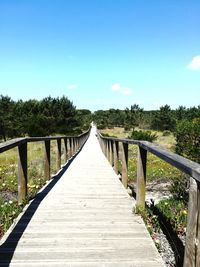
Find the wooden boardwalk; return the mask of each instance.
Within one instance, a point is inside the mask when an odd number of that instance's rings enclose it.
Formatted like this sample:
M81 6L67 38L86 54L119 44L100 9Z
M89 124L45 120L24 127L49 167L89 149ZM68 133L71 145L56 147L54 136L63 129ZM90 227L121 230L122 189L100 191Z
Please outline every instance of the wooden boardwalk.
M102 152L95 134L95 128L92 128L90 137L81 151L66 169L64 173L51 181L38 195L25 210L21 217L5 236L2 241L0 252L0 266L37 267L55 267L84 267L156 267L164 265L144 224L140 217L133 214L132 210L135 202L129 196Z

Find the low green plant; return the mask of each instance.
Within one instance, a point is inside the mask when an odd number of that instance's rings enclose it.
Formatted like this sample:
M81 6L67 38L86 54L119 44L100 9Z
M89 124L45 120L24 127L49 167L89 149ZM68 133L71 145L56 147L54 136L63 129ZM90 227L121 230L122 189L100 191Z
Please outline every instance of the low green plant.
M168 130L164 130L162 135L165 136L169 136L171 133L172 132Z
M136 212L141 215L142 219L143 219L148 230L159 252L160 248L160 241L158 237L158 235L160 232L160 224L158 218L158 216L153 213L153 209L147 206L145 208L141 208L137 207Z
M0 236L9 228L13 221L18 215L22 210L22 206L19 206L17 202L18 201L11 201L13 200L7 201L5 203L4 198L3 200L0 196L0 215L1 213L0 220Z
M131 134L128 138L131 139L138 140L142 140L151 142L155 141L158 137L155 133L153 133L150 131L146 131L138 130L140 131L134 130L133 130Z
M166 181L164 182L173 181L174 177L178 177L182 174L181 173L180 171L164 161L160 159L156 156L150 153L148 154L147 163L147 177L149 182L154 181ZM129 182L134 181L136 180L137 168L137 146L133 145L129 145L129 151L128 172L128 176Z
M117 136L108 134L109 133L102 133L101 132L102 136L106 137L117 138Z
M173 230L179 234L184 234L185 232L187 221L187 207L185 202L180 199L177 199L173 197L171 197L171 198L163 200L161 200L155 207L160 211L158 212L162 213L165 218L167 222L169 222L173 229Z
M32 199L47 181L44 176L43 148L43 144L39 142L36 143L29 143L28 146L28 194L27 198L20 207L17 203L17 184L18 186L17 177L17 149L12 149L2 153L0 153L0 237L4 234L13 221L14 218L19 214L23 207L28 201L31 197ZM51 173L55 173L56 169L56 142L52 140L51 145Z
M188 203L189 195L188 189L189 177L188 175L180 173L182 174L179 175L172 178L174 179L171 179L171 183L169 189L174 198L183 201L184 203Z
M200 163L200 156L199 158L200 152L200 119L195 119L191 121L182 121L178 123L175 132L176 142L176 153L177 153L190 159L196 162Z

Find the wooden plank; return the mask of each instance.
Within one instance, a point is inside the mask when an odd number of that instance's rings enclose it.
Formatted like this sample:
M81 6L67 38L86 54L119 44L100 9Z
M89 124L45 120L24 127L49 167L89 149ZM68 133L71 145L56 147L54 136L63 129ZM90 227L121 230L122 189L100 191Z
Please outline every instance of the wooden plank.
M4 152L5 151L9 150L13 148L23 144L27 142L27 138L16 138L18 139L14 139L1 143L0 144L0 153Z
M122 184L123 184L126 189L128 185L128 144L124 143L122 143Z
M147 155L147 151L140 147L138 147L138 151L137 168L137 180L136 197L136 202L137 208L142 209L144 209L145 205L145 200L146 182L146 171Z
M198 267L196 264L196 242L197 228L198 208L198 192L197 183L191 176L190 181L189 199L188 208L187 226L186 237L185 253L184 258L184 267Z
M104 137L100 135L103 139L107 141L110 140L121 142L128 144L135 144L150 152L175 167L187 174L191 176L200 182L200 164L197 163L174 153L162 148L157 145L147 141L140 141L127 139L117 138Z
M114 143L113 142L113 147L114 161L114 169L117 175L118 173L118 168L119 154L119 143L117 141L113 141Z
M27 195L27 143L23 143L18 146L18 203L21 204L25 199Z
M59 171L61 167L61 139L58 139L57 142L57 158L56 159L57 171Z
M113 140L109 141L109 161L112 167L113 165L113 146L112 141Z
M198 211L197 224L197 228L196 243L196 266L200 266L200 184L198 181L197 183L197 199L198 197L197 204Z
M62 140L64 140L64 161L67 162L68 158L68 140L66 137Z
M44 140L44 173L45 179L49 180L51 175L50 172L50 140L46 140L45 142Z

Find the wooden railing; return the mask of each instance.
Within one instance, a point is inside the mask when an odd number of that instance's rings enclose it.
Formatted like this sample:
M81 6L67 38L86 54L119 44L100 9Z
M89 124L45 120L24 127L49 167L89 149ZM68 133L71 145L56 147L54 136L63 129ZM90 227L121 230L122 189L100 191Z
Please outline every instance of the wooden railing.
M102 150L109 161L113 167L116 173L118 174L119 147L119 143L121 143L121 157L122 165L121 176L123 185L127 188L128 182L128 145L133 144L138 146L137 167L137 175L136 198L136 209L145 207L146 176L147 160L147 151L155 155L185 173L190 175L190 186L189 195L188 212L186 236L186 240L184 262L184 267L200 267L200 165L183 157L171 152L164 149L152 143L145 141L141 141L126 139L113 138L103 137L99 132L98 134L99 140Z
M61 145L63 139L64 149L64 161L66 162L70 158L83 146L89 135L90 129L88 131L80 135L76 136L63 136L41 137L35 137L19 138L8 141L0 144L0 153L11 149L18 146L18 203L21 204L27 196L28 190L27 183L28 179L27 170L27 144L31 142L44 142L44 175L46 180L49 180L51 175L50 171L51 157L51 149L50 142L55 139L57 143L56 169L60 171L61 165Z

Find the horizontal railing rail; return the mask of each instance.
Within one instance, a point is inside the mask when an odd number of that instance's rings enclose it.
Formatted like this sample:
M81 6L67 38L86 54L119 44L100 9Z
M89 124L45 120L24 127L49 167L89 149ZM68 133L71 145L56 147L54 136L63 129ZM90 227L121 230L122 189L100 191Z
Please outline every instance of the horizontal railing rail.
M28 169L27 146L28 143L37 142L44 142L44 175L46 180L49 180L51 176L50 170L51 162L51 147L50 145L52 140L57 141L57 145L56 168L58 172L61 167L61 145L63 139L64 149L64 159L65 163L69 159L83 146L87 139L91 130L89 128L86 132L77 136L58 136L36 137L29 137L13 139L2 143L0 143L0 153L7 151L16 147L18 148L18 203L21 204L26 199L28 192L28 173L27 171Z
M137 172L136 195L136 210L143 209L145 205L146 178L147 164L147 152L151 153L185 173L190 175L190 184L189 195L188 212L186 236L186 240L184 262L184 267L188 267L192 266L195 267L200 266L200 164L192 161L174 153L162 148L155 144L145 141L118 138L106 137L102 136L98 131L98 136L99 140L102 150L117 174L118 174L119 148L119 143L121 143L121 158L122 164L121 177L123 185L127 188L128 184L128 145L132 144L138 146L137 165Z

